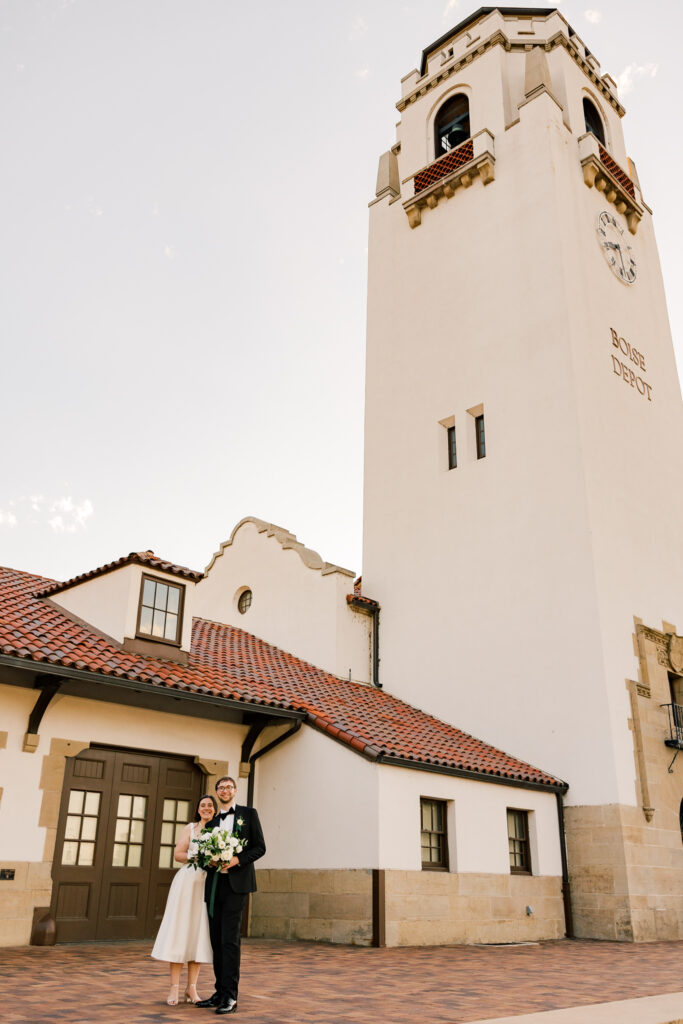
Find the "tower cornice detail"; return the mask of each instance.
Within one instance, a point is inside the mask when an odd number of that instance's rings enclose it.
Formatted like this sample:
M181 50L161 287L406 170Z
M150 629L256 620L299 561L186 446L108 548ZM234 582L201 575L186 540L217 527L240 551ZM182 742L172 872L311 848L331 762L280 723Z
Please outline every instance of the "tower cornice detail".
M624 117L625 110L605 80L614 81L608 76L599 76L590 63L581 53L570 37L559 31L548 39L532 43L527 41L513 41L499 28L483 41L475 40L478 44L472 51L453 61L430 77L423 76L416 88L398 101L396 107L400 112L454 74L460 72L475 60L496 46L501 46L508 52L527 52L535 46L541 46L547 53L560 46L565 48L570 56L619 116Z

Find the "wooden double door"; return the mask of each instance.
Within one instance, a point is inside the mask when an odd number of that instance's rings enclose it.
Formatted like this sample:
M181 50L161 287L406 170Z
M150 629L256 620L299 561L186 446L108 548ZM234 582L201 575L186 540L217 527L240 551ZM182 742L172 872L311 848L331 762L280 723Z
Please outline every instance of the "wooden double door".
M179 833L192 816L201 791L202 774L190 759L123 750L92 747L67 761L53 866L52 914L57 923L57 941L148 938L156 934L174 873L178 866L173 860L173 850Z

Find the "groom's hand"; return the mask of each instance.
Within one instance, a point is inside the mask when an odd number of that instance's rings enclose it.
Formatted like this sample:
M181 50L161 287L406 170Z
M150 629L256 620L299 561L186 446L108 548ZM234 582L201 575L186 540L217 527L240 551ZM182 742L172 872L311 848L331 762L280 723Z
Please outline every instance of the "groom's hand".
M221 870L222 873L226 872L226 871L235 866L239 866L239 860L237 856L233 856L230 861L222 865Z

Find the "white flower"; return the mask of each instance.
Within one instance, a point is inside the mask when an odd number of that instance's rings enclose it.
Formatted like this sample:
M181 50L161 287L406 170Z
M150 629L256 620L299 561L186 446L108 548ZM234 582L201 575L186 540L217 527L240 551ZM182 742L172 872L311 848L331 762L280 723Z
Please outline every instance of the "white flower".
M242 845L237 845L235 849L236 853L241 853L243 849Z
M220 839L218 841L218 845L219 849L223 850L226 848L226 844L224 840Z
M224 850L220 855L220 859L225 862L229 861L232 857L232 852L229 850Z
M240 817L241 818L237 819L237 825L240 827L244 825L244 820Z

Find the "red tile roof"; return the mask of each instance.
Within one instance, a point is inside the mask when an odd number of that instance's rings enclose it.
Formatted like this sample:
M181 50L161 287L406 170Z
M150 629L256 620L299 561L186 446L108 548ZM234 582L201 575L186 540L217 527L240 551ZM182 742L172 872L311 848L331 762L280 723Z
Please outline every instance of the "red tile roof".
M375 609L379 609L379 604L375 600L362 595L362 576L359 576L354 582L353 589L353 593L346 595L347 604L361 608L365 608L369 611Z
M194 619L191 651L187 666L129 653L37 596L54 592L51 580L0 567L0 654L32 662L57 665L118 677L162 687L304 713L308 723L371 758L399 758L420 765L441 767L556 788L565 786L559 780L407 704L387 692L339 678L309 664L235 627L202 619Z
M133 552L105 565L76 576L64 582L46 581L48 585L36 596L48 596L60 592L89 580L130 564L137 564L173 575L195 581L199 580L205 576L203 572L174 564L155 555L153 551L148 550L143 552Z

